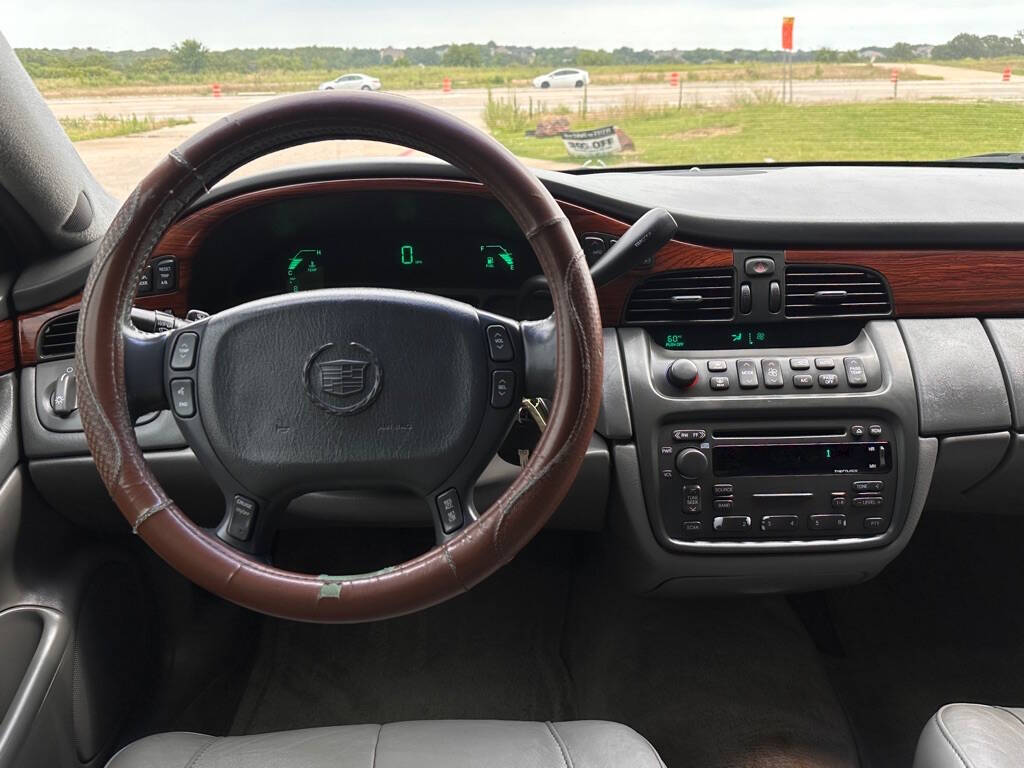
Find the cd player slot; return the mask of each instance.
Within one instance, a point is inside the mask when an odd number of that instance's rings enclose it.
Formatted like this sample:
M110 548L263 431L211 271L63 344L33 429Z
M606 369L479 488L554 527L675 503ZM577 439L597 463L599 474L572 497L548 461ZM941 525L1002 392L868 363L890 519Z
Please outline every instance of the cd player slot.
M791 438L844 437L847 431L845 426L821 426L823 427L773 428L767 430L763 427L756 427L747 429L739 428L721 428L712 430L713 437L721 439L760 439Z

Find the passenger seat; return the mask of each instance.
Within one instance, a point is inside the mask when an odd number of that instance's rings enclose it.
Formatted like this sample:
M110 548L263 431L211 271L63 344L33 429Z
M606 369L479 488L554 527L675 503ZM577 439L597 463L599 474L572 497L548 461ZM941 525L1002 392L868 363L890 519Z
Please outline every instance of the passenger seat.
M945 705L931 718L920 736L914 762L914 768L1019 768L1024 765L1024 709L960 703Z

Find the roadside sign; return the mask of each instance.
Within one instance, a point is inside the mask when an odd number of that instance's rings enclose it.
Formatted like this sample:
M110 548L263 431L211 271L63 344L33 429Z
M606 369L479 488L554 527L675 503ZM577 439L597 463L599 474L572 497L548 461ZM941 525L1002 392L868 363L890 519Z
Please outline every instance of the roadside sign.
M795 17L783 17L782 26L782 50L793 51L793 32Z
M620 152L622 148L614 126L607 126L587 131L563 132L559 134L563 141L567 152L571 156L593 158Z

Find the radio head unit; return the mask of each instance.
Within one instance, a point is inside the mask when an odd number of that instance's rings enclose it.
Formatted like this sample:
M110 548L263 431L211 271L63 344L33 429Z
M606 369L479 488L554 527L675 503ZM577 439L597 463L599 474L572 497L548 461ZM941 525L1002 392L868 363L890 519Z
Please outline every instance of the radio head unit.
M658 466L659 474L659 515L668 539L682 542L775 541L881 537L891 525L895 490L895 456L892 426L880 420L864 422L837 422L833 425L772 430L761 427L754 433L744 426L715 423L665 424L659 430Z

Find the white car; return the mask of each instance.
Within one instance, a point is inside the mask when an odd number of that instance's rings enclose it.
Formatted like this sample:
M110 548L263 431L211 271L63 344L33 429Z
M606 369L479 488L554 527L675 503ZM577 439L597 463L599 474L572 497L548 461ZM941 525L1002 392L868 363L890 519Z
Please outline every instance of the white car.
M355 73L343 75L333 80L324 82L319 85L319 90L352 89L356 90L373 91L380 90L381 86L380 80L364 74Z
M589 83L589 75L587 71L579 69L567 68L555 70L547 74L536 77L532 82L534 87L539 88L562 87L572 87L581 88Z

